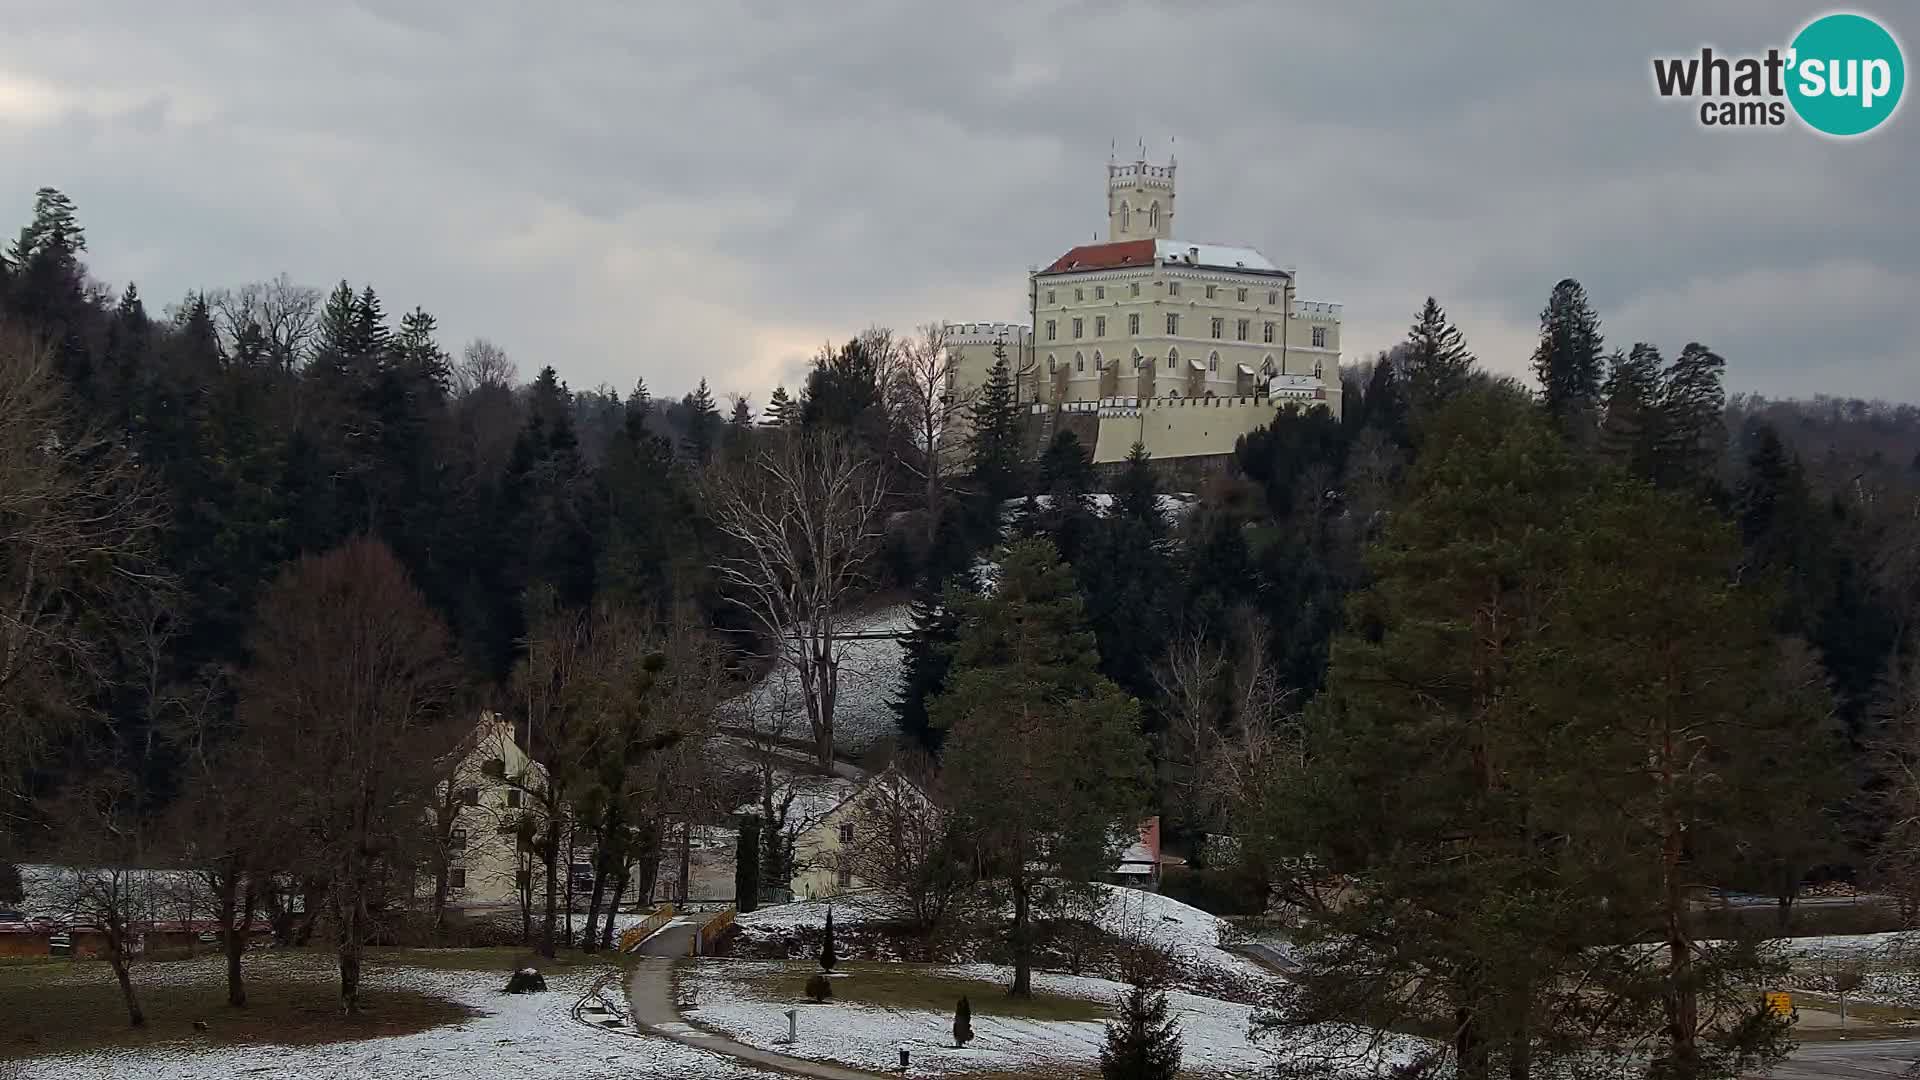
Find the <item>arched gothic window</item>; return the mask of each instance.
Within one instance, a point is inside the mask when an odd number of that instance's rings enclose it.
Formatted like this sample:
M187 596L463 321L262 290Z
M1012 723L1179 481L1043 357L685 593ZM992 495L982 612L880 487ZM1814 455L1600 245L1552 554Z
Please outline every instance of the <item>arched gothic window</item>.
M1151 204L1149 211L1149 223L1151 228L1158 230L1160 223L1160 208L1157 201Z
M1081 372L1085 370L1085 362L1083 353L1076 352L1074 359L1074 371Z
M1120 223L1122 231L1130 230L1130 208L1128 204L1123 201L1120 211Z

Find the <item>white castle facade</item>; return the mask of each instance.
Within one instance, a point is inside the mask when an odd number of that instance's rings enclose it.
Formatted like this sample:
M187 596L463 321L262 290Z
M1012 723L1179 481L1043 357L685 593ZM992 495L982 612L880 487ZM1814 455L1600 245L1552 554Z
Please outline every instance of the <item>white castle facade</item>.
M958 393L973 393L991 374L997 348L1005 353L1019 399L1037 414L1081 414L1081 419L1097 419L1094 462L1122 461L1137 441L1158 459L1230 454L1237 438L1267 424L1277 409L1322 404L1339 416L1340 305L1298 299L1295 272L1277 266L1253 247L1181 241L1174 234L1176 165L1137 161L1107 165L1108 241L1078 246L1029 275L1029 323L947 323L949 347L958 355L950 380Z

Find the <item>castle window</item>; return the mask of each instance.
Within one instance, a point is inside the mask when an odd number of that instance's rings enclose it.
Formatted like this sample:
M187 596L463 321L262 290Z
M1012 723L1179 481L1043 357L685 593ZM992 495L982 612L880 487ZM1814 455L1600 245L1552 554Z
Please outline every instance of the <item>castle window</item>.
M1168 313L1166 317L1166 333L1170 335L1174 335L1178 333L1179 317L1178 313Z
M1250 325L1250 321L1246 319L1241 319L1237 321L1236 328L1237 340L1244 342L1248 340Z
M1219 354L1215 352L1210 354L1208 362L1208 372L1217 372L1219 367Z
M1075 340L1083 338L1084 318L1074 318L1072 321L1072 335Z
M1050 305L1056 303L1056 290L1049 288L1046 293L1046 302Z
M1095 292L1096 300L1101 300L1105 299L1106 293L1105 287L1103 286L1096 286Z
M1048 370L1050 374L1055 372L1057 369L1057 361L1055 357L1051 355L1048 358Z
M1212 339L1222 339L1224 331L1224 319L1219 317L1211 318L1210 325L1210 331Z
M1105 316L1097 316L1095 319L1095 338L1103 338L1106 334L1106 320Z
M1149 209L1149 224L1152 229L1157 230L1160 224L1160 208L1158 202L1153 202Z
M1130 229L1130 208L1127 203L1123 201L1120 210L1120 222L1122 231L1126 231Z
M1271 306L1279 303L1279 295L1277 290L1270 290L1267 294L1267 304Z
M1076 352L1074 360L1075 372L1083 372L1085 369L1084 355Z
M1130 283L1130 295L1137 298L1140 294L1140 285L1138 282Z
M1170 281L1167 285L1169 296L1178 296L1181 292L1181 284L1177 281Z
M1275 332L1275 323L1271 321L1264 322L1263 335L1263 342L1270 344L1274 342Z
M1049 319L1046 323L1046 338L1050 341L1056 339L1056 320Z
M1075 302L1082 302L1084 299L1084 290L1077 286L1074 291L1074 298Z
M1312 328L1311 333L1311 342L1313 347L1320 348L1326 347L1326 327L1322 326L1317 326Z
M1237 300L1242 303L1246 302L1248 298L1248 290L1245 288L1239 288L1237 291Z
M1177 356L1170 354L1167 359L1167 366L1169 370L1175 369L1177 365Z
M1321 361L1317 359L1315 360L1313 373L1316 378L1323 376L1323 366Z
M1095 371L1103 370L1105 365L1100 351L1096 350L1093 358Z
M1217 286L1210 284L1205 287L1205 294L1207 299L1211 300L1216 298Z
M1128 334L1137 336L1140 332L1140 316L1137 312L1128 315Z

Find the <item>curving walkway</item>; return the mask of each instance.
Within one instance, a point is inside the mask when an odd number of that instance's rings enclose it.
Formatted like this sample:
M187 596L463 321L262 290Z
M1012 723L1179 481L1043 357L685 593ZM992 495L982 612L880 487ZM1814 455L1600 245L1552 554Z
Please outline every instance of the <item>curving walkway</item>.
M726 1037L694 1027L681 1019L674 1001L672 978L673 960L649 955L634 964L626 977L632 1024L636 1029L690 1046L731 1057L750 1064L791 1074L828 1080L875 1080L882 1075L809 1060L789 1057L736 1042ZM684 955L686 943L683 938L680 955Z

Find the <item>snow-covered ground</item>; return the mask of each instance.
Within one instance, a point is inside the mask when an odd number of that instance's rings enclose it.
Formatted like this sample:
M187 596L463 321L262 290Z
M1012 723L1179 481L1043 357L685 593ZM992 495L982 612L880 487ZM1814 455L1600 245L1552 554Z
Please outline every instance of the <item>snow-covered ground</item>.
M901 603L849 618L838 628L840 632L883 635L841 642L838 697L834 711L834 744L839 753L858 756L876 744L893 739L898 732L891 703L899 688L904 654L901 638L911 626L910 606ZM735 723L743 723L749 709L762 730L771 730L772 723L785 723L787 737L804 741L810 736L798 679L789 667L778 663L753 688L732 703Z
M378 967L368 973L369 987L405 987L441 995L481 1011L461 1024L400 1036L313 1046L256 1045L204 1048L188 1044L57 1056L0 1064L0 1073L19 1080L208 1080L337 1077L364 1080L623 1080L636 1077L685 1077L694 1080L760 1080L773 1076L722 1057L661 1039L595 1030L572 1019L571 1008L595 980L593 972L563 972L548 976L549 993L511 996L500 992L505 974ZM220 979L218 960L156 965L139 973L143 981L165 970L169 979Z
M697 1005L686 1018L750 1045L787 1054L878 1070L896 1066L898 1045L909 1046L915 1072L1022 1071L1060 1066L1085 1068L1096 1064L1106 1028L1102 1020L1057 1021L991 1016L976 1010L970 1022L976 1037L963 1050L952 1046L952 1013L844 1002L815 1005L765 999L762 987L767 974L784 968L782 964L741 961L701 961L682 975L682 988L691 988ZM1176 991L1168 993L1170 1012L1180 1022L1184 1039L1183 1072L1221 1077L1252 1077L1271 1074L1278 1056L1290 1049L1252 1029L1253 1007ZM1110 980L1036 972L1032 981L1037 992L1100 1003L1110 1010L1127 988ZM985 965L926 968L926 977L986 981L1004 985L1011 980L1011 969ZM789 1008L798 1008L798 1041L785 1044ZM1363 1045L1356 1037L1349 1047L1357 1055Z

